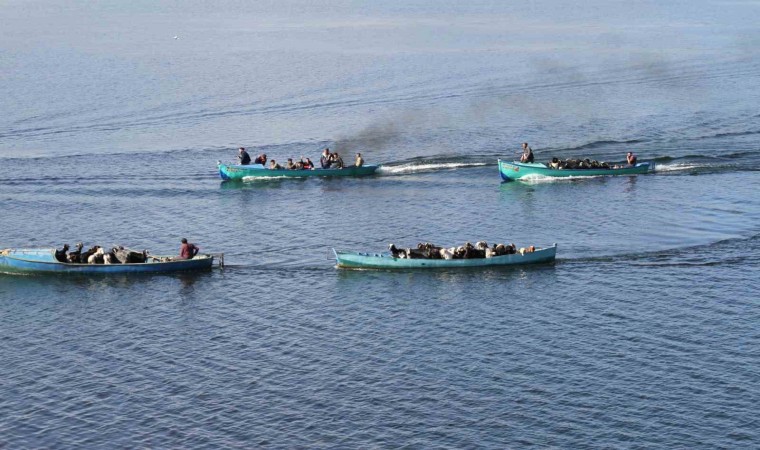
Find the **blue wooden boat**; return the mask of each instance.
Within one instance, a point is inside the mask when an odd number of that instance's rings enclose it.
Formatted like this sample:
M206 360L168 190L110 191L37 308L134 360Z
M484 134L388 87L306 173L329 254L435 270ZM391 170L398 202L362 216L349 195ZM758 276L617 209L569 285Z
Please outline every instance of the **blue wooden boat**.
M342 169L335 168L325 169L318 168L306 170L269 169L260 164L244 165L229 165L217 162L220 176L223 180L244 181L258 179L285 178L324 177L355 177L373 175L379 167L378 165L367 165L359 167L353 166L347 166Z
M456 259L417 259L395 258L388 253L375 254L338 251L333 249L336 259L338 268L353 269L453 269L479 267L491 267L532 264L554 262L556 255L557 243L550 247L538 249L531 253L503 255L490 258Z
M553 169L542 163L523 163L515 161L509 162L499 159L498 164L501 177L504 181L518 180L523 178L558 177L579 177L602 176L631 175L644 174L654 170L655 162L645 162L639 163L634 166L627 166L619 168L601 169Z
M136 273L158 273L209 269L213 266L214 255L197 255L194 259L169 261L167 256L149 256L148 262L144 263L114 264L95 264L61 263L55 259L55 249L7 249L0 252L0 273L23 274L55 273L76 274L113 274Z

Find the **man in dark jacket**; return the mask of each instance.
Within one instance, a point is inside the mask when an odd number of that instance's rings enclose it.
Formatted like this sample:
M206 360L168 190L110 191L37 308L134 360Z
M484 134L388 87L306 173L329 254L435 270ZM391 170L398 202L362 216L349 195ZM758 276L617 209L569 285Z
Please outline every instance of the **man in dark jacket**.
M249 165L251 161L251 159L249 155L243 147L239 147L239 153L238 157L240 161L240 165Z

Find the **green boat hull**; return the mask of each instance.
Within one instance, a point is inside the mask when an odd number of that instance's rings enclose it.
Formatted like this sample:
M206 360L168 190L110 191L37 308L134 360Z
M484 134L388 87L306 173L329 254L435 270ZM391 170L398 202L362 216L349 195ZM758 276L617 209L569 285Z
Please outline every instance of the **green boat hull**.
M550 247L537 250L531 253L506 255L489 258L459 259L415 259L395 258L386 253L378 254L359 253L338 251L333 249L336 259L338 268L349 269L450 269L496 267L505 266L533 264L552 262L555 260L557 244Z
M523 178L558 177L578 177L601 176L631 175L644 174L654 170L654 162L643 162L631 167L626 167L614 169L552 169L541 163L529 163L509 162L498 159L498 164L501 177L504 181L518 180Z
M358 167L354 166L348 166L341 169L324 169L300 170L282 170L269 169L259 164L253 165L228 165L219 163L218 166L220 176L223 180L230 181L245 181L254 179L291 178L318 177L356 177L373 175L379 167L378 165L370 165Z

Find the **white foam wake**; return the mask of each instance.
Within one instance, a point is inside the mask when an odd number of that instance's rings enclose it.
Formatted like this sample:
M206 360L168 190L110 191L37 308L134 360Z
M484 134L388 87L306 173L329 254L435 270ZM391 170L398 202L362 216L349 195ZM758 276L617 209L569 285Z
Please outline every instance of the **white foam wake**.
M606 176L607 175L577 175L562 177L558 177L548 176L540 174L529 174L518 179L518 181L528 183L549 183L566 182L573 181L581 179L587 179Z
M703 164L687 163L673 163L669 164L655 164L655 172L661 172L682 171L686 171L698 168L707 167Z
M242 177L242 182L270 181L275 180L281 180L289 178L302 178L300 177L294 177L274 176L246 176Z
M485 166L489 163L431 163L425 164L411 163L394 166L382 166L378 169L378 173L394 175L397 174L416 173L421 172L429 172L441 170L451 170L459 168Z

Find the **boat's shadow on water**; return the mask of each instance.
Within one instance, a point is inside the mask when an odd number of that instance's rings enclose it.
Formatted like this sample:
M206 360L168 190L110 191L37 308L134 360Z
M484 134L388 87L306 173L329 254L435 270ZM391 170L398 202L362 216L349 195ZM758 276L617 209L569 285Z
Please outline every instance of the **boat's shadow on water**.
M475 267L422 269L337 269L337 283L366 283L370 281L382 281L396 283L403 280L412 281L429 281L439 283L477 282L488 281L494 281L505 282L537 276L543 277L555 271L555 262L524 265Z
M45 274L12 274L0 272L0 280L13 288L61 287L69 289L73 288L85 290L108 287L109 288L130 288L164 282L179 281L184 288L194 287L195 283L209 280L217 271L216 269L201 270L180 272L152 273L105 274L80 274L76 273L60 274L55 273Z
M281 188L290 184L308 181L306 178L276 178L263 179L258 179L250 181L234 181L236 180L222 181L220 184L220 190L243 190L266 189Z

